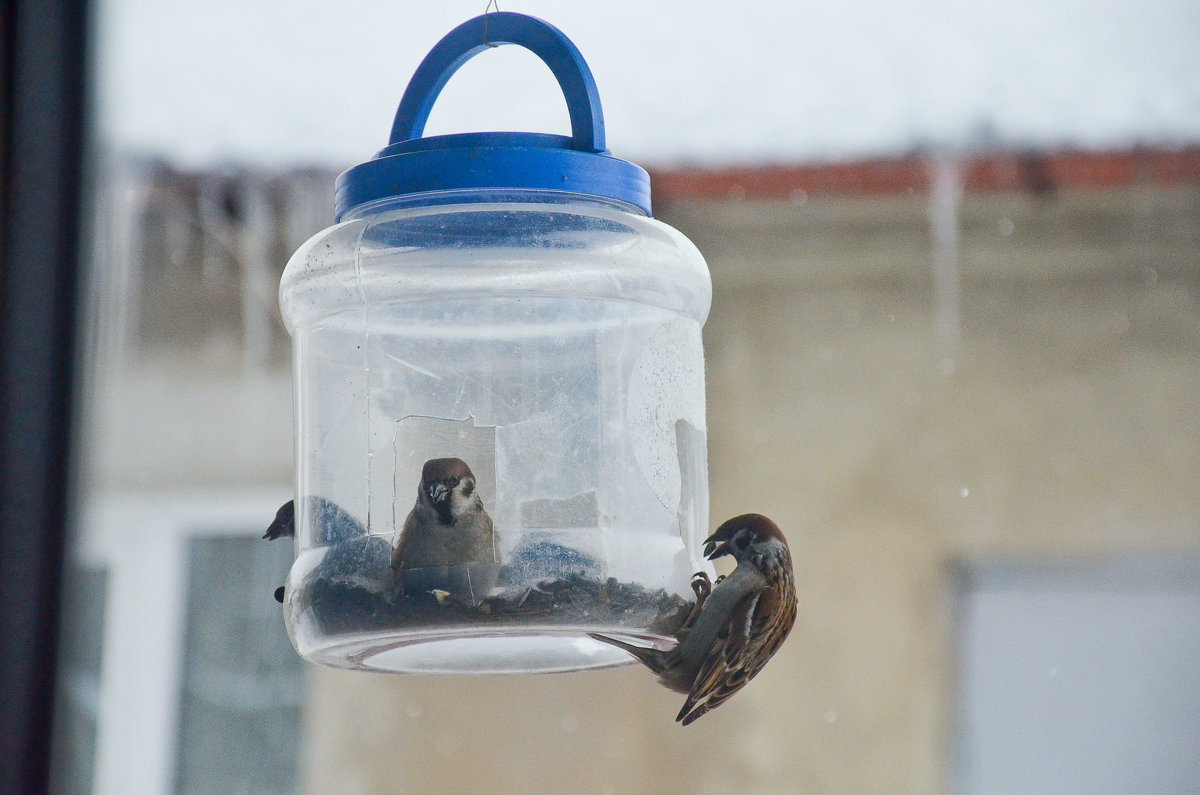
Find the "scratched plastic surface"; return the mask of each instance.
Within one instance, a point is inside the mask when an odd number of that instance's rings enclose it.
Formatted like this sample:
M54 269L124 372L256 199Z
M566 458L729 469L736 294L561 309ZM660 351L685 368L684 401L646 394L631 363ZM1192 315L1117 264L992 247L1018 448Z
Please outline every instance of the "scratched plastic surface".
M281 286L281 305L292 340L296 391L297 559L288 581L284 612L299 653L315 661L341 667L408 672L483 673L573 670L626 664L629 656L586 636L594 630L656 642L668 638L691 602L690 575L706 567L698 544L708 531L702 328L712 294L708 269L696 248L676 231L619 202L554 193L473 194L378 206L326 230L305 243L288 264ZM495 561L429 573L400 590L387 561L395 533L413 506L424 460L457 457L469 464L495 529Z

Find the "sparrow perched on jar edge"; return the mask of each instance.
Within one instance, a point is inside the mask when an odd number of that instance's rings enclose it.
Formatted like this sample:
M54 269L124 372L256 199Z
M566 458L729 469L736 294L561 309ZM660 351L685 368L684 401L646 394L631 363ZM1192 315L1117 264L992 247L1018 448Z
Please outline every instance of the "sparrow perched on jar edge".
M675 691L689 694L675 720L687 725L723 703L755 676L784 642L794 623L797 607L790 553L785 537L773 520L758 514L747 514L725 521L704 543L704 552L709 561L731 554L738 563L733 572L708 589L707 576L700 572L693 581L698 603L678 635L679 643L667 651L633 645L598 634L590 636L627 651L658 676L662 684Z
M333 547L307 579L314 580L340 577L359 585L355 578L360 570L386 569L387 545L385 541L369 536L366 528L355 518L340 506L324 497L310 495L301 499L309 511L310 537L312 544ZM278 511L274 519L264 534L263 539L295 538L296 532L296 506L294 500L289 500ZM285 596L285 586L279 586L274 593L275 600L282 604ZM384 563L379 565L381 555ZM373 583L370 577L367 581Z
M312 495L303 498L308 509L310 526L310 542L314 544L325 545L363 536L367 534L367 529L355 518L337 504L323 497ZM274 519L262 537L262 539L295 538L295 500L289 500L278 511Z

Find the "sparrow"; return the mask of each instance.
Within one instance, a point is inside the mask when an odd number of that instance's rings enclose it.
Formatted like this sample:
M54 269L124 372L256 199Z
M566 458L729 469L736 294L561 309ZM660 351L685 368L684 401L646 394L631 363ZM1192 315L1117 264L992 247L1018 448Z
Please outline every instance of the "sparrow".
M335 503L320 496L310 496L305 498L309 509L313 531L313 544L330 544L366 535L368 531L360 522ZM281 507L264 534L263 539L272 540L287 537L292 539L295 535L295 502L291 499Z
M686 726L729 699L763 668L788 635L796 617L797 603L790 552L784 535L773 521L759 514L746 514L727 520L704 543L704 554L711 561L730 554L738 562L733 572L710 586L703 571L694 575L692 585L697 595L697 604L677 635L677 645L667 650L636 646L598 634L590 634L594 639L622 648L657 675L665 687L688 695L675 720Z
M289 500L278 510L274 519L262 537L263 539L272 540L284 537L294 537L295 533L294 508L294 500Z
M334 546L311 576L327 577L330 570L353 572L367 568L366 560L377 561L380 555L376 542L384 545L386 552L386 542L369 536L365 527L355 518L335 503L320 496L309 496L305 498L310 512L314 544ZM295 538L295 500L289 500L279 510L264 534L263 539ZM279 586L274 593L275 600L282 604L285 596L285 586Z
M493 524L476 489L476 480L469 466L459 458L439 458L425 461L415 504L393 540L390 559L391 567L398 576L407 570L438 566L457 566L462 564L495 562Z

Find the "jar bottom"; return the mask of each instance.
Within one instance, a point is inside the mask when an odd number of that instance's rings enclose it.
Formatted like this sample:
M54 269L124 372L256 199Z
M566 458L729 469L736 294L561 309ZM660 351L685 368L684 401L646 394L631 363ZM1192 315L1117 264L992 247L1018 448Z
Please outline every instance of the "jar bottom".
M475 634L450 632L417 636L379 635L342 636L327 646L310 650L304 655L314 662L339 668L395 674L465 674L482 675L505 674L551 674L619 667L635 664L636 660L617 648L594 639L582 632L564 632ZM613 633L624 640L649 645L661 645L662 638L652 635L638 635L625 628Z
M404 644L374 652L361 659L366 666L375 670L436 674L468 673L473 674L509 674L572 671L611 667L631 662L629 655L614 649L618 654L609 654L602 644L588 637L567 637L551 635L504 636L434 639Z
M636 663L630 655L610 645L594 640L583 631L559 631L468 634L452 631L422 635L417 637L373 634L339 638L323 648L310 650L305 656L315 662L335 667L378 672L434 675L447 674L491 675L569 672L617 667ZM642 636L623 628L611 633L626 641L648 645L661 645L663 639L652 635Z

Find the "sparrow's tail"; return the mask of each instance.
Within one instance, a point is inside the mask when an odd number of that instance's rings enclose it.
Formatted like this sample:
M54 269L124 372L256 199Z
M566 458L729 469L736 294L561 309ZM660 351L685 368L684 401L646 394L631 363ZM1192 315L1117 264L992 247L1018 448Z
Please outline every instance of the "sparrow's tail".
M663 665L661 658L661 652L653 648L637 646L603 635L595 633L588 633L591 638L617 647L627 652L653 672L657 674L662 673Z

